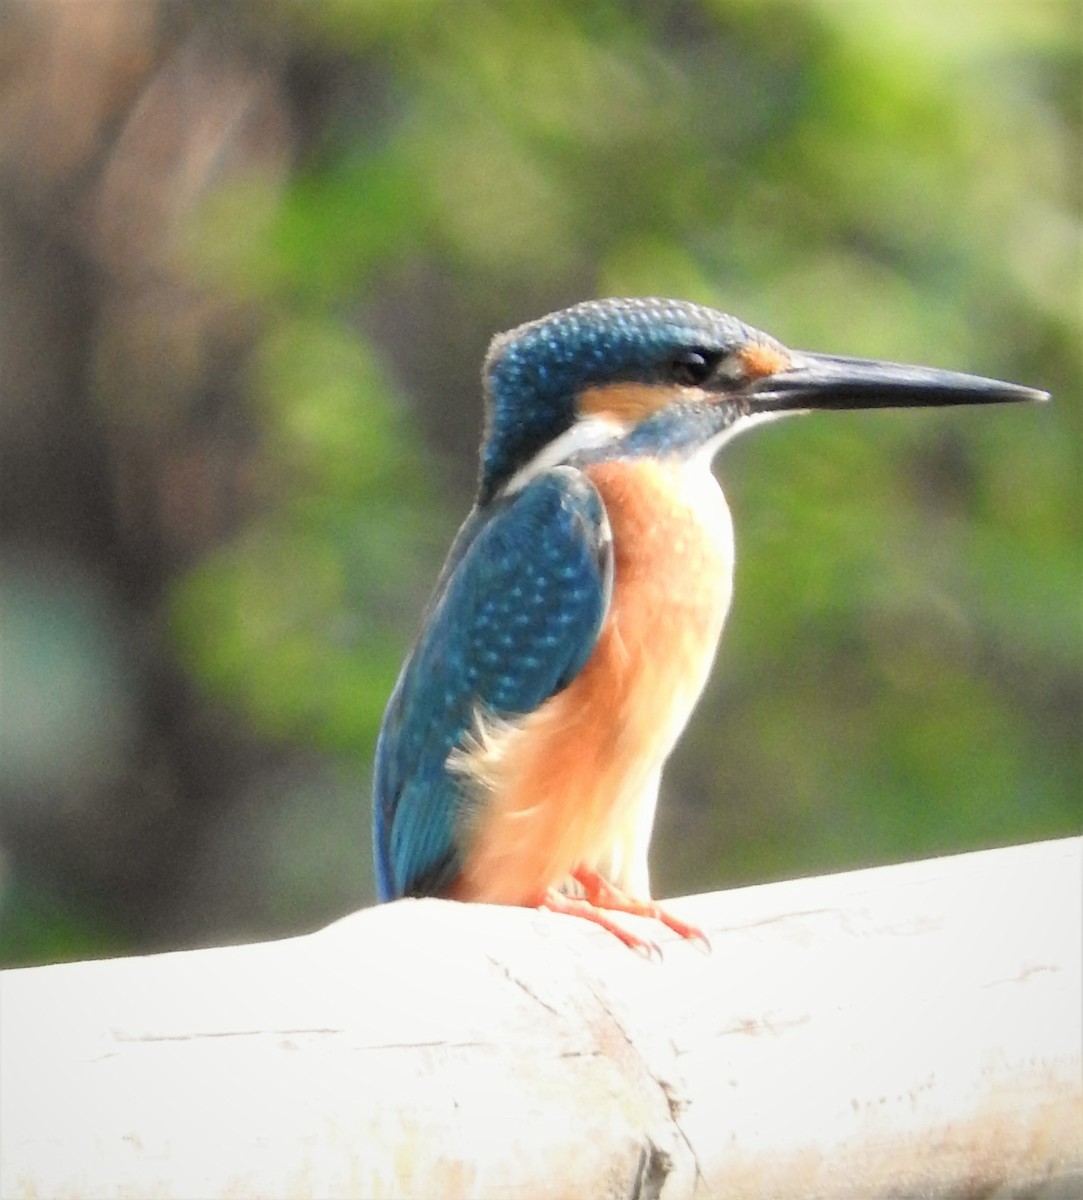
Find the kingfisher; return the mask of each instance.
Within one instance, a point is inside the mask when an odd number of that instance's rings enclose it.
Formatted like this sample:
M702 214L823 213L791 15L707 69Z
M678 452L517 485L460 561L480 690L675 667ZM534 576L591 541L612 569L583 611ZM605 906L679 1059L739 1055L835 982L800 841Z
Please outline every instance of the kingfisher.
M717 450L740 432L784 415L812 411L995 403L1048 399L1045 393L1011 383L945 370L791 350L769 336L715 309L669 298L613 298L580 303L494 337L482 370L487 413L476 502L455 538L382 720L374 769L374 837L379 899L426 896L540 908L589 919L634 948L654 952L657 945L625 928L613 913L653 918L685 938L705 941L703 934L650 899L648 852L662 773L707 680L729 607L734 567L732 516L711 468Z

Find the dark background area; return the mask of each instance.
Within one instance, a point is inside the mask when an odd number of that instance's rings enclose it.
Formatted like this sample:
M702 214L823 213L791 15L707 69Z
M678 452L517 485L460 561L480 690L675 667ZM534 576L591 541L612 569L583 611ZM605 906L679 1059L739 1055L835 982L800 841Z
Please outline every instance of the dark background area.
M0 954L5 965L266 937L311 928L371 900L368 773L379 716L450 537L470 503L480 425L479 366L491 333L590 295L669 294L717 305L799 347L951 366L1048 388L1056 402L1041 408L819 416L764 428L726 450L718 466L738 526L737 594L716 671L666 777L652 863L661 895L1076 833L1083 813L1081 568L1081 6L1077 3L525 3L192 3L181 0L44 1L0 5Z

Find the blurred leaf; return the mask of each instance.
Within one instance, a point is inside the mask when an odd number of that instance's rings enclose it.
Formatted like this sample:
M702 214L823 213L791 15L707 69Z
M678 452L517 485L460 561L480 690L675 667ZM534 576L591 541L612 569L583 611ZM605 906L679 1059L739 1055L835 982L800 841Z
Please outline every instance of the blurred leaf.
M423 556L428 539L426 471L419 452L406 438L386 384L363 344L325 324L284 323L264 341L253 382L262 405L267 438L262 472L267 493L284 496L234 542L193 572L174 599L173 628L193 666L217 689L241 703L257 723L278 736L303 736L352 753L368 753L403 648L399 596L413 584L411 558Z

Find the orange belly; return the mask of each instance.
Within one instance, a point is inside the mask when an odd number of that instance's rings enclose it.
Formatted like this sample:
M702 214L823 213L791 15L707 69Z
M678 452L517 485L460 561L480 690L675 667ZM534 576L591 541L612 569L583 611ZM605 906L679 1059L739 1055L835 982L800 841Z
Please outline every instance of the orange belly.
M705 464L683 467L644 459L603 463L587 470L606 506L613 534L614 578L611 605L592 656L571 684L535 711L511 724L484 724L458 764L469 779L474 800L464 818L465 862L454 893L460 899L532 905L578 865L599 868L620 886L645 887L645 857L655 805L659 772L683 729L706 680L730 601L733 563L732 524L723 496Z

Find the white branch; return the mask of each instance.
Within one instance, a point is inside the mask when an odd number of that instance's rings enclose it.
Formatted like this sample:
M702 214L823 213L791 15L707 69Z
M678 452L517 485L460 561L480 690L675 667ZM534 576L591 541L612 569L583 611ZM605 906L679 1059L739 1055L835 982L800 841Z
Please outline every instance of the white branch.
M364 911L310 936L274 943L4 972L0 979L0 1195L4 1197L274 1198L278 1197L649 1198L716 1197L829 1198L1083 1195L1083 1063L1081 1059L1083 839L1072 839L693 898L671 906L711 934L713 955L667 938L663 964L645 961L587 923L546 913L420 900Z

